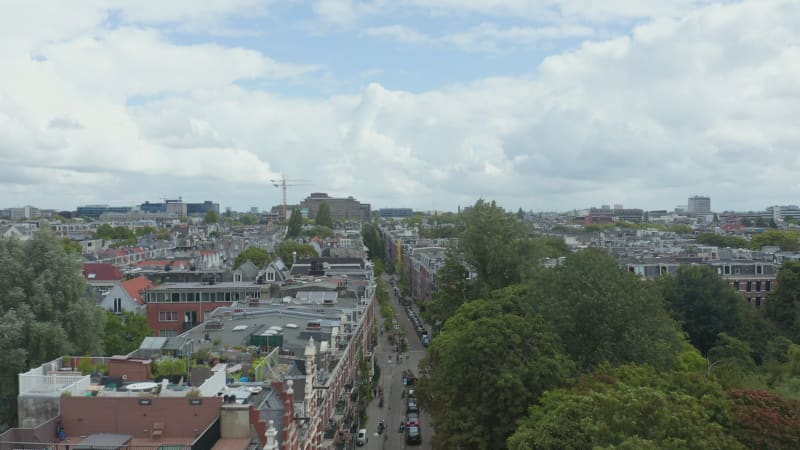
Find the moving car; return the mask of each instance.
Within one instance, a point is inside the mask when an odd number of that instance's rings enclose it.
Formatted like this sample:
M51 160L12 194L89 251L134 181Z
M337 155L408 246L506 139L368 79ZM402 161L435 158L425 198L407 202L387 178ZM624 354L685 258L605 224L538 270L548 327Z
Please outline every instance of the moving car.
M368 441L367 430L363 428L358 431L356 443L360 446L366 445Z
M406 427L406 443L410 445L418 445L422 443L422 438L419 426Z

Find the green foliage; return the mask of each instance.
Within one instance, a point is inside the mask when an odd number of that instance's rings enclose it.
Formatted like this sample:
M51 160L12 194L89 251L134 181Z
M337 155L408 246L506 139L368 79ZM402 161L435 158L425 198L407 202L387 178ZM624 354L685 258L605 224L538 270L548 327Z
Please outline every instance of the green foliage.
M255 225L259 223L259 217L253 213L250 212L239 215L237 218L237 222L243 225Z
M106 224L101 224L93 234L94 239L115 240L135 240L136 236L135 232L130 228L122 226L116 227Z
M330 206L327 202L322 202L319 207L316 214L315 219L315 224L321 226L325 226L330 228L334 228L334 224Z
M88 296L85 281L81 275L81 261L77 256L66 252L61 240L46 229L34 234L33 239L24 242L14 239L0 239L0 329L0 350L4 363L0 365L0 424L13 425L16 416L17 374L65 354L102 354L102 334L106 313L95 305L94 300Z
M383 237L377 225L373 223L364 223L361 232L363 241L368 250L368 258L371 260L381 259L385 258L384 245Z
M169 358L156 361L153 362L152 369L152 373L153 377L162 377L177 376L181 375L184 376L188 374L185 359Z
M334 230L326 226L317 225L312 227L303 228L301 235L306 237L311 238L318 236L322 238L331 238L335 236Z
M765 246L776 246L780 247L782 251L789 251L794 252L798 250L798 239L800 239L800 232L796 231L786 231L774 229L771 229L764 232L753 235L751 242L751 248L759 250Z
M575 388L545 392L540 405L531 407L529 415L519 423L519 427L508 443L509 449L621 449L744 449L742 445L728 434L731 421L723 393L719 386L705 380L700 375L675 372L662 373L646 366L625 366L615 369L605 367L592 376L581 380Z
M664 307L663 301L654 285L643 282L634 275L620 268L618 263L602 249L590 249L569 255L564 264L550 270L539 271L531 281L531 303L562 338L567 353L577 364L581 370L589 370L606 361L615 365L627 363L648 363L660 368L668 368L673 365L676 357L685 347L684 339L677 324L669 316Z
M733 419L732 434L745 446L752 449L791 450L800 448L800 403L796 400L787 400L772 392L749 390L731 390L729 396L733 405Z
M749 372L755 370L755 363L751 355L752 351L750 345L746 342L724 333L720 333L716 343L708 352L708 360L709 362L708 371L720 384L726 388L739 388L744 387L746 378Z
M768 297L766 304L766 316L774 322L775 324L796 341L800 340L800 262L784 262L777 276L777 288Z
M494 202L487 202L479 199L472 208L464 214L467 225L461 237L460 246L465 261L473 267L478 275L478 282L485 286L484 293L503 287L520 282L520 255L518 251L518 245L524 234L524 228L521 222L512 214L508 214Z
M238 268L248 260L252 261L257 267L262 268L266 266L272 259L268 251L258 247L250 247L238 255L234 261L234 268Z
M204 223L208 224L217 223L221 220L220 216L218 212L214 210L211 210L207 211L204 217Z
M281 258L287 266L292 266L293 262L293 252L296 252L296 257L298 261L304 258L311 258L319 256L317 252L313 246L309 244L305 244L291 240L287 240L278 245L276 252L277 256Z
M146 318L142 315L128 311L120 315L108 311L104 334L103 346L107 355L125 355L138 348L145 337L153 335L153 331L148 327Z
M443 448L501 449L515 428L515 424L543 392L567 384L574 372L574 364L563 354L560 341L540 317L527 315L528 306L523 294L525 289L508 289L490 300L476 300L465 305L447 322L443 331L431 344L426 357L421 363L417 392L422 408L431 413L436 431L437 445Z
M83 251L82 246L78 243L69 238L61 238L61 243L66 253L81 255Z
M720 247L743 248L748 248L749 245L748 241L740 237L719 235L715 233L701 233L694 238L700 244Z
M446 256L444 263L437 272L437 289L433 294L433 300L426 305L425 315L429 322L436 324L446 322L462 304L474 299L476 294L475 283L467 279L467 270L456 253L449 251Z
M288 238L296 238L300 236L302 229L303 223L303 219L302 214L299 208L294 208L292 211L288 222L287 235Z
M674 318L681 323L691 342L695 346L704 354L713 346L719 333L725 332L737 337L754 341L763 341L758 347L763 349L767 344L763 332L771 328L736 291L709 266L681 266L675 276L667 276L659 278L658 283L665 301Z

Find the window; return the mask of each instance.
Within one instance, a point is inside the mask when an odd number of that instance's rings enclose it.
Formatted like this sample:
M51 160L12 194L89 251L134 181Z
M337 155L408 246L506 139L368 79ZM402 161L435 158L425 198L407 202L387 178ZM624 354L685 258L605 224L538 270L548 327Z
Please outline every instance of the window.
M122 299L118 297L113 299L113 312L116 313L121 313L122 311Z
M180 300L180 293L173 293L172 292L171 297L172 302L179 302Z
M761 265L756 265L756 274L759 275L763 274L763 266Z
M752 290L752 282L750 281L748 281L746 287L746 292L751 292Z
M161 329L159 332L159 336L162 337L173 337L177 336L177 330L169 329Z
M741 290L740 289L740 283L739 281L735 281L733 284L734 289L737 291Z
M730 265L726 265L725 267L724 265L724 274L726 275L730 275L731 273L731 267Z
M761 281L756 281L756 291L759 292L761 291Z
M190 302L194 302L195 300L195 294L192 292L191 292L187 294L187 301Z
M204 292L201 294L201 298L203 302L208 302L209 300L209 294L208 292Z
M159 314L159 321L162 322L177 322L178 318L178 313L175 311L160 311Z
M766 292L770 292L771 290L771 281L766 281L766 285L765 288Z
M275 275L273 271L269 271L268 273L267 271L267 280L272 281L274 281L275 277Z
M761 297L756 297L755 300L755 305L756 307L760 307L762 303L762 301Z

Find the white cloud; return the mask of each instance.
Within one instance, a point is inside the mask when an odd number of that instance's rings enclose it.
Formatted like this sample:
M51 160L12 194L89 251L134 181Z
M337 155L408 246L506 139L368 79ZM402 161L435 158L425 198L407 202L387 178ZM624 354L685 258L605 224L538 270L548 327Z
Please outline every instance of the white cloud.
M428 36L410 27L401 25L389 25L391 26L374 27L368 28L363 32L366 36L383 38L387 38L393 40L403 43L416 44L431 43L435 41Z
M563 209L609 203L668 209L694 193L709 193L716 205L756 208L772 203L794 203L800 136L795 118L800 114L800 37L800 5L795 2L751 0L731 5L716 5L673 17L674 11L649 3L658 20L646 21L630 33L603 40L586 40L578 49L546 58L533 74L484 79L414 94L373 83L354 93L323 98L301 98L244 88L236 80L304 73L305 68L284 67L256 51L209 45L188 46L171 43L153 29L127 27L115 30L64 27L58 40L31 35L26 42L37 41L45 61L32 60L26 45L0 44L5 69L0 72L0 204L16 204L22 194L31 204L74 206L75 202L142 201L170 193L212 199L237 206L278 204L281 193L267 181L279 174L313 180L313 187L290 189L290 201L298 201L310 190L352 196L375 205L450 209L473 202L477 197L494 198L510 208ZM472 31L499 41L532 42L587 30L538 27L507 29L487 25ZM375 28L366 34L408 34L406 28ZM157 95L143 103L126 104L130 95ZM464 39L465 45L476 45L480 38Z

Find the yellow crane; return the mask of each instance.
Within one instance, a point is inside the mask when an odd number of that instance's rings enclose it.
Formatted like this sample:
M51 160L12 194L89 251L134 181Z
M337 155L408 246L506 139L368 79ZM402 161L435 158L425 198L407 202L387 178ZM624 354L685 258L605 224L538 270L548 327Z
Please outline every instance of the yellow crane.
M273 186L282 189L282 211L283 219L286 220L288 219L287 210L287 187L294 186L309 185L311 184L310 180L300 179L287 179L285 175L281 175L281 179L273 179L269 180L273 183Z

